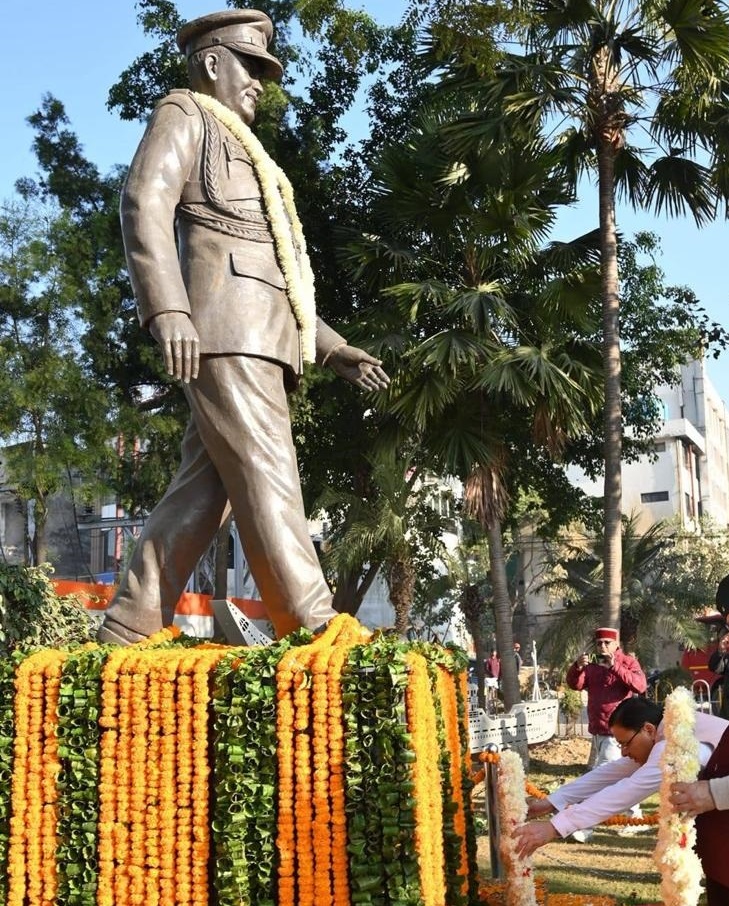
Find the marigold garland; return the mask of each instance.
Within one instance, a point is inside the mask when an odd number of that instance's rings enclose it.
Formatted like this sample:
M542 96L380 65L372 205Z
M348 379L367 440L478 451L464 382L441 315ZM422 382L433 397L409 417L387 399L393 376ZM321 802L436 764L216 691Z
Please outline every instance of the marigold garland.
M211 877L220 906L298 906L400 903L404 906L442 905L445 895L456 906L476 869L463 838L468 836L468 749L460 682L452 682L463 666L450 653L414 648L392 636L373 637L352 618L340 615L317 637L304 630L269 648L245 650L198 642L169 629L129 648L91 645L73 652L39 652L0 673L11 693L0 705L0 735L12 740L12 758L0 763L13 778L7 810L10 841L7 850L8 904L19 906L209 906ZM216 873L209 877L210 827L215 829ZM420 818L426 825L417 853L412 840ZM286 838L291 844L287 873ZM211 768L216 786L211 799Z
M415 846L418 853L421 872L421 891L425 906L439 906L445 902L444 867L444 857L442 847L438 842L442 839L443 829L442 800L440 794L441 780L438 763L436 716L433 704L425 658L419 654L410 651L405 658L410 674L406 695L408 726L417 756L413 766L416 823L415 832Z
M444 664L431 663L429 670L436 709L441 764L445 858L447 899L449 906L457 906L466 902L468 889L468 860L466 842L466 828L462 786L460 780L462 772L457 701L453 675Z
M474 786L470 773L470 764L471 756L468 705L469 697L467 675L467 665L461 653L454 649L451 653L457 678L456 685L459 733L461 742L461 752L462 772L461 781L466 832L466 850L469 869L468 880L468 902L476 901L478 893L477 851L476 833L471 792Z

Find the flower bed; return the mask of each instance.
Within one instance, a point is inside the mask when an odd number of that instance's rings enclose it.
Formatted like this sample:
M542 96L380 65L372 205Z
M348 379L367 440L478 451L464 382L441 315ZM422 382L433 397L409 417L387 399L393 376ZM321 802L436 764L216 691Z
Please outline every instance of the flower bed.
M412 906L462 906L478 900L463 658L456 652L367 633L356 620L341 615L319 637L303 630L268 648L233 648L177 637L169 630L132 647L91 646L73 651L37 651L0 662L0 902L5 906L188 906L246 906L347 906L353 904Z

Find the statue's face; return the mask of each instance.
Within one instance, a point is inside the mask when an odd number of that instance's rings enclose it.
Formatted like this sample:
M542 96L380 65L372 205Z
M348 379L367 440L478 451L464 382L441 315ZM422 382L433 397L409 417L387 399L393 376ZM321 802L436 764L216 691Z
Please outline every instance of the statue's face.
M258 98L262 91L262 66L254 57L245 57L226 49L226 53L214 54L215 62L210 73L212 81L212 94L220 102L239 115L248 126L254 122Z

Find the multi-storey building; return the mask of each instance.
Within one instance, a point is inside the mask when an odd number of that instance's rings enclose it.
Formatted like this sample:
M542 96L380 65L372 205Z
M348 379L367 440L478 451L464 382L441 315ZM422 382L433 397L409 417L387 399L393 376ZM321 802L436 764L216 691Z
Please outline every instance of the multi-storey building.
M681 368L680 383L662 386L657 393L663 407L663 425L655 439L652 455L622 465L623 509L624 514L635 513L639 518L638 526L643 529L660 520L675 519L687 530L698 529L700 518L709 516L718 528L729 528L729 411L708 378L704 362L693 361ZM583 476L575 476L578 483L587 493L599 496L603 494L602 482L591 482Z

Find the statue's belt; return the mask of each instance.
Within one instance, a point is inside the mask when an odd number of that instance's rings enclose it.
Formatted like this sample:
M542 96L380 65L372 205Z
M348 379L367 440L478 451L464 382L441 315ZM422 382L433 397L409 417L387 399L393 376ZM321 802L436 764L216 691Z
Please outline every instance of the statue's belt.
M249 241L260 243L273 244L274 240L268 222L263 214L251 212L251 220L243 219L239 211L235 217L227 217L207 203L198 203L194 204L179 204L177 210L177 217L181 220L192 223L229 235Z

